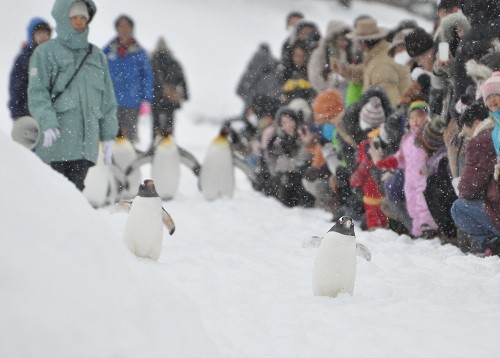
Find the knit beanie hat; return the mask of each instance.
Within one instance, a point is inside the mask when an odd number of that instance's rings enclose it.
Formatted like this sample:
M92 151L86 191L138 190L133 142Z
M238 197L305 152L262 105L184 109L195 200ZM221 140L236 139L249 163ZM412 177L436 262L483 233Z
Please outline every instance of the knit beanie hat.
M429 121L424 124L424 126L422 130L417 137L418 142L429 152L432 153L436 151L441 147L445 145L443 136L445 127L440 122L436 121Z
M344 106L342 96L338 91L332 89L328 89L319 93L315 98L312 104L312 107L315 118L315 124L321 124L330 122L336 118L338 114L339 114L344 110Z
M384 122L385 118L385 113L381 101L379 97L373 96L368 101L361 109L359 116L359 123L360 127L363 131L369 129L377 127Z
M497 71L492 73L491 77L487 80L486 81L482 87L483 99L486 103L486 99L491 95L497 94L500 95L500 72Z
M429 112L429 107L428 103L424 101L419 100L411 103L408 109L408 114L412 112L414 110L420 110L424 111Z
M84 16L88 21L90 17L87 6L83 1L75 1L70 7L69 12L69 16L70 18L76 16Z
M421 55L433 47L433 40L431 35L426 32L423 28L419 27L411 32L405 36L405 41L406 49L408 53L411 57L417 57Z

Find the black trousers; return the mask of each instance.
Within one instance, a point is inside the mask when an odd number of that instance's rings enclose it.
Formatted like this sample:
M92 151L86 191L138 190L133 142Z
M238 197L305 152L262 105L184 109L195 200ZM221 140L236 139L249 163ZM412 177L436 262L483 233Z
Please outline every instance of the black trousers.
M90 167L94 165L92 162L84 159L80 160L70 161L52 162L51 167L55 170L67 177L70 181L74 183L77 188L82 192L84 188L84 180Z

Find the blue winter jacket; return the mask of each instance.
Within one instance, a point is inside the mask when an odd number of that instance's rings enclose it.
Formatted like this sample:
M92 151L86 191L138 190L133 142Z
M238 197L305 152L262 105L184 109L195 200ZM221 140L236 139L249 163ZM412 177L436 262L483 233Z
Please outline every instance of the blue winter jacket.
M138 109L142 101L152 102L153 98L153 86L154 80L151 62L146 53L146 51L135 42L127 48L123 56L119 50L120 47L118 39L114 39L103 50L108 60L110 72L115 92L118 107L133 109Z
M28 100L27 95L28 83L29 61L35 47L33 43L33 33L36 26L43 24L49 24L44 19L36 17L31 20L28 26L28 31L27 44L23 46L20 54L16 58L10 74L9 91L9 101L8 106L11 113L11 118L16 119L20 117L30 115L28 107Z

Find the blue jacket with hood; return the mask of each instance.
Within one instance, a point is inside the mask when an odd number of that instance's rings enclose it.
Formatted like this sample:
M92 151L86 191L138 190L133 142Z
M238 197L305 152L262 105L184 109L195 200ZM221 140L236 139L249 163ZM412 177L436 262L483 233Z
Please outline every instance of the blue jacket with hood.
M37 17L31 20L28 26L27 37L27 41L24 45L20 53L16 58L10 74L9 89L9 101L8 106L10 110L12 119L16 119L23 116L29 116L30 114L28 107L28 94L27 96L28 84L29 60L36 46L36 45L33 41L33 35L36 27L43 25L49 25L44 19Z

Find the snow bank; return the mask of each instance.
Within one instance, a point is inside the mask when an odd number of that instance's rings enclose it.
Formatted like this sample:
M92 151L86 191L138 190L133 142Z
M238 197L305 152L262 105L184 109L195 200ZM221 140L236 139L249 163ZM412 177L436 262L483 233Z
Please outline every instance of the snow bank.
M119 237L102 217L86 201L70 182L41 162L34 154L13 142L0 131L0 161L5 169L0 177L0 216L2 220L0 239L0 348L0 357L31 356L59 357L92 356L146 357L163 356L217 356L216 350L207 337L200 319L189 300L174 287L159 277L157 263L138 260L128 252Z

